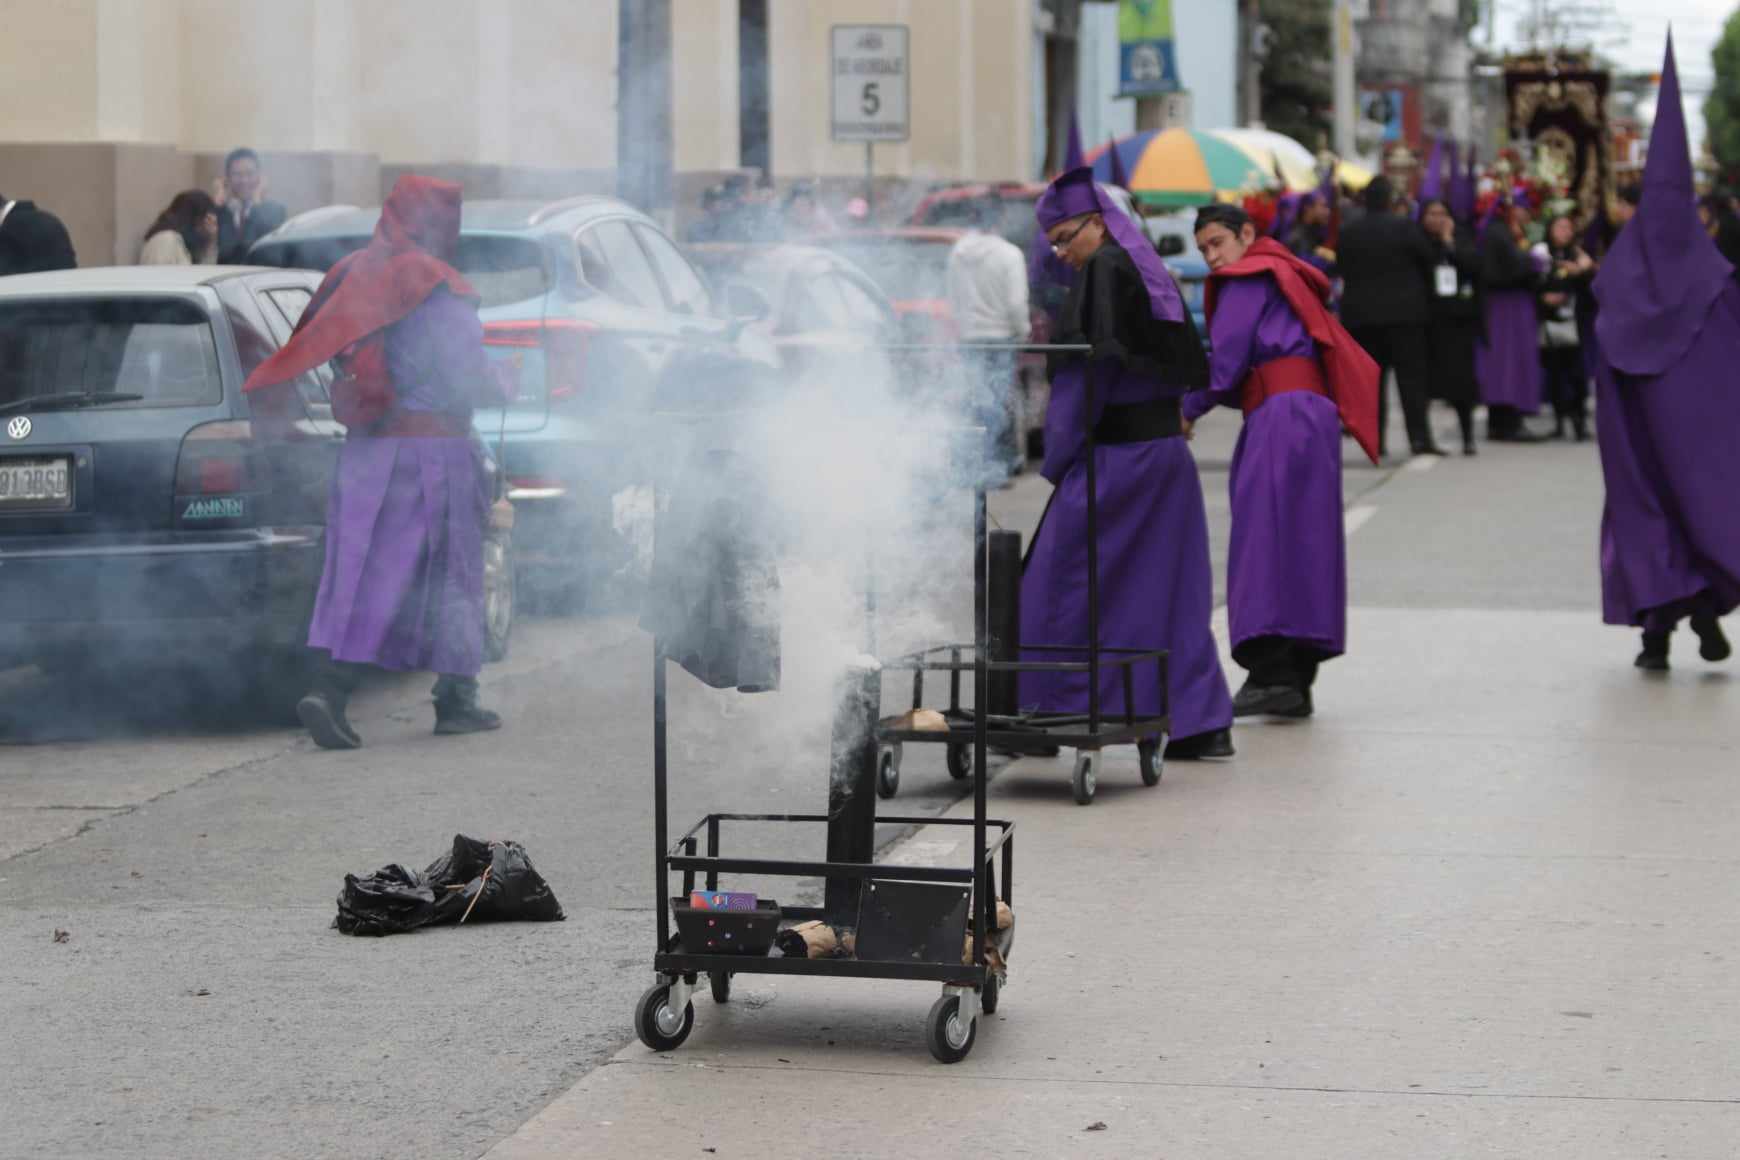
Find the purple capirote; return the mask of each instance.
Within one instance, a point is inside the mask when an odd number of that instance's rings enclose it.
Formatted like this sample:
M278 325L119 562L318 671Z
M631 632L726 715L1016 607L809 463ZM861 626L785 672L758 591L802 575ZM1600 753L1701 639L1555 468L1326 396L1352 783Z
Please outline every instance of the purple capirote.
M1168 685L1172 737L1187 737L1228 727L1232 720L1230 695L1210 625L1213 595L1206 515L1198 471L1185 439L1175 437L1095 447L1101 642L1109 647L1170 650ZM1046 425L1046 459L1041 471L1057 486L1028 554L1021 585L1021 639L1025 645L1082 646L1088 641L1085 426L1087 367L1063 367L1054 375ZM1024 710L1086 712L1088 674L1044 672L1018 676L1018 702ZM1179 396L1179 389L1103 361L1095 366L1095 420L1106 403L1125 405ZM1156 667L1142 663L1133 672L1134 711L1150 715L1160 708ZM1109 666L1101 674L1101 708L1108 716L1124 712L1121 673ZM1025 653L1024 660L1085 659L1085 654Z
M371 436L353 431L341 448L329 498L325 564L309 632L309 646L329 651L336 661L371 664L394 671L429 671L460 677L476 676L484 661L483 538L490 496L472 438ZM476 307L440 290L386 331L386 361L400 410L447 413L468 422L475 403L500 403L507 395L487 361Z
M1245 418L1230 469L1231 524L1227 584L1229 630L1233 648L1258 637L1279 636L1313 647L1326 659L1346 651L1346 563L1341 460L1341 422L1333 400L1311 392L1293 391L1270 397ZM1241 386L1251 370L1283 357L1317 358L1318 348L1269 275L1224 280L1211 324L1210 389L1186 395L1185 415L1194 421L1217 405L1241 409Z
M1696 219L1689 152L1670 40L1638 213L1620 233L1595 284L1601 308L1595 326L1601 354L1597 368L1598 436L1606 488L1600 552L1604 621L1664 631L1678 618L1669 609L1693 601L1719 616L1740 606L1740 524L1733 511L1740 491L1740 390L1740 288Z
M1141 276L1148 295L1152 317L1158 321L1179 322L1184 319L1184 307L1177 285L1152 244L1135 221L1101 191L1095 181L1091 167L1082 166L1057 176L1036 202L1035 213L1042 233L1071 218L1093 213L1101 214L1108 234L1127 252Z

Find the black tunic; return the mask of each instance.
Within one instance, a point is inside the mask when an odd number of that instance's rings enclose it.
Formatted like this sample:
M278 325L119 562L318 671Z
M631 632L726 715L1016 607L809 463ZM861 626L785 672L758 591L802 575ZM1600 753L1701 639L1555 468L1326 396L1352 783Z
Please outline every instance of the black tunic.
M1477 403L1479 391L1475 370L1475 346L1483 331L1483 298L1480 277L1481 255L1466 232L1458 229L1451 246L1431 238L1434 267L1448 265L1456 270L1458 292L1451 296L1437 294L1435 269L1429 329L1429 387L1431 397L1458 406Z
M1124 248L1109 238L1073 280L1059 319L1058 343L1091 345L1094 361L1114 361L1141 375L1148 375L1183 390L1207 386L1210 371L1203 343L1189 311L1181 306L1182 320L1176 323L1154 319L1150 298L1139 268ZM1081 355L1052 355L1051 371L1080 359Z

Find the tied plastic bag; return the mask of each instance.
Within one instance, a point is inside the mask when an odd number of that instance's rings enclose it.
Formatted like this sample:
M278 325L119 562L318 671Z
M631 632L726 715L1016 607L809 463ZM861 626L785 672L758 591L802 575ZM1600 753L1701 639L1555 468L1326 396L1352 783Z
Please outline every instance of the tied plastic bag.
M552 890L533 866L523 846L513 841L486 842L456 834L451 850L419 873L392 863L366 876L346 875L333 926L345 934L377 936L406 932L426 926L489 921L561 921L566 917Z

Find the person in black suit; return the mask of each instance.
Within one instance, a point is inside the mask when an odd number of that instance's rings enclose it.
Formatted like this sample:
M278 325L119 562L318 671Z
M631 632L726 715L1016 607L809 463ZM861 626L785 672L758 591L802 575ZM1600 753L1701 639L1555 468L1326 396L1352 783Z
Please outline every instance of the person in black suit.
M68 231L58 217L27 200L12 200L0 194L0 276L76 268L77 259Z
M1420 226L1393 213L1394 190L1387 178L1379 176L1368 185L1364 195L1365 213L1360 219L1342 226L1337 253L1338 270L1345 284L1341 307L1342 322L1356 340L1379 365L1381 373L1394 369L1411 451L1418 455L1445 455L1434 441L1428 419L1430 288L1437 258ZM1379 449L1382 454L1387 431L1387 390L1380 392Z
M267 183L262 171L258 154L248 147L234 149L226 158L224 176L214 197L221 207L219 217L218 262L225 264L237 264L245 262L248 251L254 243L283 224L288 215L284 205L265 199Z

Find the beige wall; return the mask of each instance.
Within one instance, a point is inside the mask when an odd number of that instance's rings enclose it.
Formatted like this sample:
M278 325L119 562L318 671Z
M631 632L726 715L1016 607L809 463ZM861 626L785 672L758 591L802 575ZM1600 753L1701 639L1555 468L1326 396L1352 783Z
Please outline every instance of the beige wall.
M779 176L853 176L864 172L864 146L830 141L830 26L839 23L905 23L911 28L910 141L874 147L877 174L932 179L1020 180L1032 169L1033 145L1028 124L1032 79L1028 59L1032 34L1032 0L772 0L770 36L773 162Z

